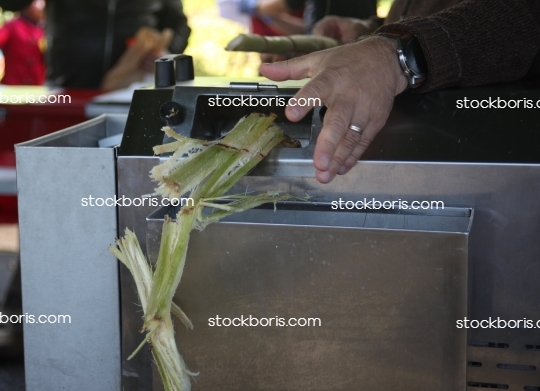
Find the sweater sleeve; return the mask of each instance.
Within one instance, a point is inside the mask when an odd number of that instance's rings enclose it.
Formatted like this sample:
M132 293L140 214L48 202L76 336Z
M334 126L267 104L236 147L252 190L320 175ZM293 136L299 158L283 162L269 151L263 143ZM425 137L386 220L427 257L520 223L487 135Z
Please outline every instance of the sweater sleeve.
M410 32L418 38L428 64L428 77L421 87L414 91L423 92L453 86L471 86L518 80L527 74L540 50L540 0L466 0L460 4L428 17L418 17L382 26L376 32Z

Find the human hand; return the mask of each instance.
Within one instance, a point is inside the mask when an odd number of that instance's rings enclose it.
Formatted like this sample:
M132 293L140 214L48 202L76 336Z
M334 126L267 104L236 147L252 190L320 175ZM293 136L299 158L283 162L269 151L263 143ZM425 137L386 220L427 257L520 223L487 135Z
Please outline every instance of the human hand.
M329 37L337 40L342 43L348 43L354 41L363 35L373 33L377 27L372 20L363 20L352 18L333 16L327 16L315 24L313 28L313 34L316 35Z
M165 51L149 51L143 58L139 66L140 69L147 73L154 73L155 63L156 60L162 57L167 54L169 54Z
M280 61L283 61L287 59L285 55L268 53L261 53L260 56L262 62L265 63L272 63Z
M396 53L397 43L392 39L376 36L362 41L314 53L282 62L261 65L260 71L262 75L277 81L292 79L296 80L308 77L312 79L294 95L297 100L301 98L319 98L327 107L322 129L317 141L313 159L316 170L316 177L320 183L330 183L336 174L343 175L351 169L385 123L392 108L394 97L406 89L408 82L398 62ZM289 120L296 122L303 118L313 107L287 106L286 115ZM362 133L348 129L351 124L363 128Z

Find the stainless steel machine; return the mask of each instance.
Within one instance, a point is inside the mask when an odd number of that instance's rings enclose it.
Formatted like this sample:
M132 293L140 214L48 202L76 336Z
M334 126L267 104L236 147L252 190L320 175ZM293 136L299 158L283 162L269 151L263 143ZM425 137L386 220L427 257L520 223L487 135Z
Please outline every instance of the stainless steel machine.
M456 110L456 99L496 97L540 99L540 86L525 83L399 96L385 128L352 171L324 186L315 180L311 157L322 122L319 108L295 125L284 118L284 107L218 107L210 105L210 97L292 97L302 83L275 83L258 79L235 85L224 79L204 78L180 81L165 77L154 88L135 90L120 147L115 151L117 194L134 198L154 191L148 173L160 160L150 148L165 141L160 129L165 122L184 135L208 139L218 138L244 115L252 111L275 112L284 131L301 141L302 149L275 149L261 165L238 183L233 192L280 190L297 195L309 194L310 204L286 203L240 214L192 235L185 273L175 298L195 324L193 331L176 324L177 343L190 369L201 374L193 380L193 390L223 389L228 390L480 390L484 388L533 391L540 390L540 328L457 328L458 319L540 320L540 249L537 244L540 233L537 196L540 189L540 126L532 110ZM160 379L152 365L151 353L145 348L132 360L125 360L141 341L141 314L132 277L122 265L119 270L121 370L111 374L111 390L161 390ZM156 258L163 216L175 214L174 209L130 206L117 208L117 232L121 234L126 226L134 230L151 260ZM321 318L321 327L211 327L207 319L217 316L226 317L250 316L261 318L284 317ZM328 205L339 199L354 201L373 198L383 201L443 201L445 210L334 210ZM38 277L25 282L24 271L32 268L33 259L22 252L23 290L31 296ZM178 117L172 120L159 111L164 104L174 104ZM25 169L22 146L17 151L17 165ZM21 219L21 237L34 235ZM37 377L36 362L26 368ZM19 185L19 192L28 197L31 193ZM30 356L35 345L25 351Z

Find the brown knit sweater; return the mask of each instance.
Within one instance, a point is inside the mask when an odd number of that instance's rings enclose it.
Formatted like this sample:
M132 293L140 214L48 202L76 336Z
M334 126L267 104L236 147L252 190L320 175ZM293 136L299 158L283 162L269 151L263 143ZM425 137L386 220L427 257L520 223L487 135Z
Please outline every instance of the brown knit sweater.
M423 17L432 15L438 12L455 5L461 2L463 0L394 0L387 16L384 22L385 24L398 22L406 18L421 16Z
M414 91L423 92L451 86L471 86L518 80L528 74L540 76L540 0L465 0L459 4L428 17L415 17L382 26L377 32L391 31L412 33L418 38L421 45L428 64L428 77L422 86Z

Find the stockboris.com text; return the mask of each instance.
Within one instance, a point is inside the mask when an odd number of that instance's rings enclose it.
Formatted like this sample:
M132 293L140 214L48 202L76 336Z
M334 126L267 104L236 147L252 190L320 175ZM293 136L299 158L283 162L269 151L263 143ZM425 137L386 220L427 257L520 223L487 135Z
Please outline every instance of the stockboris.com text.
M215 97L210 97L208 100L208 106L213 107L215 106L220 107L224 106L225 107L252 107L256 106L271 107L299 106L303 107L307 106L308 107L322 106L322 102L320 98L290 98L281 96L269 97L255 97L251 95L244 96L244 95L233 97L225 97L216 95Z

